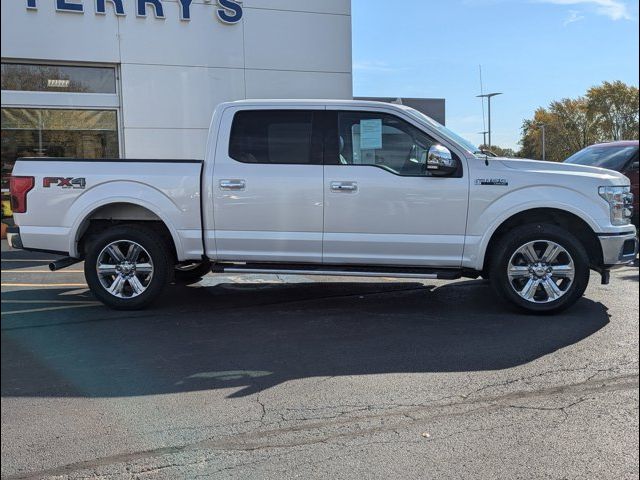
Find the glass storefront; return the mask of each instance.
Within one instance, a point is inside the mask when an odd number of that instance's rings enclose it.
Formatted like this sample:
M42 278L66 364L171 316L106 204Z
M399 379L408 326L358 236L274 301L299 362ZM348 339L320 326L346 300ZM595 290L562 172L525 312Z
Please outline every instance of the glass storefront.
M1 90L28 91L43 91L85 93L116 93L116 80L114 67L88 67L53 65L45 65L10 63L3 63L1 67Z
M118 112L113 103L117 95L116 71L114 67L49 65L2 63L1 76L3 104L1 110L1 178L3 222L10 223L9 180L16 159L20 157L68 157L94 159L119 157ZM36 93L32 96L27 92L52 92L58 103L80 108L59 108L38 104L42 94ZM13 106L11 101L14 97L18 99ZM34 102L28 101L33 96Z
M115 158L119 157L117 119L115 111L100 110L1 108L1 124L2 191L7 192L9 179L15 160L20 157L56 157L99 158Z

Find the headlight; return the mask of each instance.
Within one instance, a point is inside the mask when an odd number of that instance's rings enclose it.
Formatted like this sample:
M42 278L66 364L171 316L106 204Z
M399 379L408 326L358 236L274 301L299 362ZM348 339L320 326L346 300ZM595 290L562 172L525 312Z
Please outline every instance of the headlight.
M612 225L625 225L629 224L633 211L633 195L630 191L630 186L605 186L599 187L598 194L609 204L611 221Z

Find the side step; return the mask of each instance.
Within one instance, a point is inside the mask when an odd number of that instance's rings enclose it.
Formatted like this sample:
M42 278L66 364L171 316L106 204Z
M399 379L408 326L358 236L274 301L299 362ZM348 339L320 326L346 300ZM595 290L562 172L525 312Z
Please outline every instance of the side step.
M243 273L307 275L377 277L412 278L454 280L462 277L462 269L440 269L417 267L371 266L322 265L306 264L282 264L260 263L215 263L212 268L213 273Z

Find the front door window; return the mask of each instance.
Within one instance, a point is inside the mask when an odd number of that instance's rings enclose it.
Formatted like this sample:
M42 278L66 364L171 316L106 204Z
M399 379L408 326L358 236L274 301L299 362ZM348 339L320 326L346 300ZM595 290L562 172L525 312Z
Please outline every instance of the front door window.
M340 112L338 116L339 144L339 163L345 165L362 165L377 166L397 175L410 176L418 176L429 175L426 166L427 153L435 141L421 131L404 121L392 115L368 112Z

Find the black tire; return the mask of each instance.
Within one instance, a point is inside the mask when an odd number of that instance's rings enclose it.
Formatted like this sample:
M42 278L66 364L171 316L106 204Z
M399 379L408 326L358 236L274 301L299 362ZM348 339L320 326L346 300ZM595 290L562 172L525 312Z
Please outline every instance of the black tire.
M163 238L151 229L138 225L123 225L108 229L92 237L86 248L86 255L84 267L86 281L95 297L108 307L119 310L134 310L146 307L159 297L171 278L173 261L169 246ZM103 284L98 273L98 258L105 248L113 242L126 241L135 242L145 250L144 255L148 254L152 268L152 274L144 291L136 296L128 298L121 298L109 292Z
M202 279L206 275L211 272L211 263L208 259L200 262L195 262L185 265L176 265L174 269L174 283L183 285L195 283Z
M589 259L583 244L572 234L563 228L549 224L535 223L518 227L506 234L498 243L491 253L490 266L490 280L492 288L499 298L522 310L540 314L549 314L559 312L573 305L584 293L587 287L590 275L589 268ZM563 295L554 300L541 303L523 298L514 288L508 274L509 262L518 249L529 242L535 242L540 241L552 241L559 245L571 256L575 273L573 280L564 291ZM537 277L532 277L537 281Z

